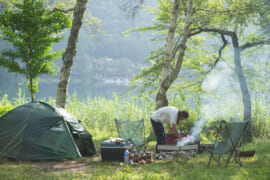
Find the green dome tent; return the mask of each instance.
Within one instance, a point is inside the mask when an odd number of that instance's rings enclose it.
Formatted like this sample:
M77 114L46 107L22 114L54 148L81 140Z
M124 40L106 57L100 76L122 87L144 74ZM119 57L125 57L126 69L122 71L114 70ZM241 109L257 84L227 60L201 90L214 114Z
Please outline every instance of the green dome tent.
M15 108L0 118L0 156L14 159L25 160L55 160L73 158L77 158L83 156L89 156L95 154L96 150L92 140L92 136L88 133L82 124L72 115L63 108L56 107L43 102L31 102Z

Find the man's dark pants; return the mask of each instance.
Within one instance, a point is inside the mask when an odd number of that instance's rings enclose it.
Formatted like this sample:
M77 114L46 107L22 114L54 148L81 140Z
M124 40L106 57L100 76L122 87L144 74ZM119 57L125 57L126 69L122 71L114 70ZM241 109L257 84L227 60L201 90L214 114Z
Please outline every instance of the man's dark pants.
M151 119L151 123L155 133L157 139L156 152L157 153L159 153L157 149L157 145L167 144L166 143L165 134L164 125L162 123L158 122L155 121Z

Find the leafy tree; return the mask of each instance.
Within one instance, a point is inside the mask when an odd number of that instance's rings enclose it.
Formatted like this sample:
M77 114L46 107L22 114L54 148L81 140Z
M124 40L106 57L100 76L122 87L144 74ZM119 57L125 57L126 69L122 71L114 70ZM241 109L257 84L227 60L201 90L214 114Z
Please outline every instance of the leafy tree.
M25 75L28 81L28 88L33 102L34 100L34 95L38 90L38 76L41 74L48 74L52 75L56 70L53 60L60 56L61 52L53 52L51 47L54 43L59 42L62 38L59 33L70 25L69 18L58 11L52 12L45 8L42 0L25 0L22 4L16 3L13 9L7 9L1 13L0 21L1 29L4 35L2 38L12 44L12 48L3 50L0 60L0 65L8 69L9 71Z
M173 3L170 1L158 1L160 5L159 9L160 8L156 18L158 22L151 27L142 28L137 30L155 30L155 29L163 34L167 34L164 52L161 48L151 54L150 58L153 58L156 62L152 61L153 65L147 70L142 72L146 72L152 80L148 81L143 81L143 83L151 83L155 81L159 81L155 85L158 89L156 95L156 107L157 109L163 106L167 106L168 102L166 94L168 90L172 84L177 78L180 71L185 53L186 45L190 32L191 19L192 15L193 7L193 0L189 0L188 5L180 3L180 0L174 0ZM180 4L184 7L187 7L185 11L181 11L186 17L184 21L180 24L178 20L179 14L181 14L180 8ZM181 31L181 38L178 42L179 44L175 45L175 31ZM145 76L142 73L142 75L138 75L141 77ZM167 24L169 24L169 28L167 28ZM139 78L137 76L135 79Z
M166 92L172 84L168 81L163 86L163 90L159 89L162 87L162 83L159 83L161 77L161 82L163 81L164 67L169 72L173 72L178 63L182 64L184 58L185 58L185 70L190 70L191 74L194 74L198 77L192 80L194 84L201 84L196 82L205 80L200 75L206 75L214 69L222 57L222 53L230 42L233 46L235 70L239 81L244 107L244 120L250 120L251 116L251 103L245 77L242 70L240 52L244 51L245 49L266 44L269 44L269 39L261 34L257 33L256 36L252 36L245 30L251 25L256 25L256 18L259 18L263 13L265 18L267 17L266 4L266 0L261 0L255 3L252 1L247 0L240 3L240 1L226 1L226 3L219 1L204 0L204 1L195 1L192 15L190 28L186 31L183 27L188 18L187 4L181 1L180 6L180 10L178 15L179 19L177 22L176 33L174 40L174 45L172 53L164 51L168 45L167 40L165 46L151 53L150 57L151 65L143 70L135 79L135 83L139 82L144 89L148 89L152 87L157 88L159 87L157 96L161 97L160 100L156 98L157 108L159 104L166 105ZM151 9L156 15L155 19L156 21L152 26L137 28L137 30L143 31L154 30L158 35L155 40L164 41L164 34L167 35L166 30L172 26L167 25L172 22L172 16L168 13L172 8L171 1L163 1L159 0L159 8L156 10ZM214 62L208 62L204 61L201 55L203 53L193 55L196 48L201 48L200 38L204 38L211 39L208 37L221 37L222 42L217 58L210 57ZM185 34L188 34L188 41L186 46L182 43L185 38ZM166 59L169 59L170 63L166 66ZM179 58L182 53L183 56L185 52L185 57L181 58ZM208 33L204 37L202 33ZM168 54L171 58L165 58ZM239 41L244 42L241 46ZM173 31L169 31L168 36ZM225 39L230 36L230 40ZM172 79L171 83L176 79ZM196 56L201 58L195 58Z
M261 32L264 34L268 34L266 35L270 36L270 19L269 15L270 7L270 1L268 0L262 0L263 6L263 7L259 12L260 14L259 21L255 24L261 27Z
M263 1L259 1L255 3L248 1L244 1L242 5L235 3L228 3L228 5L220 6L225 10L220 17L227 26L222 25L217 22L219 19L214 20L211 24L207 24L207 26L202 26L200 25L193 29L194 30L191 34L191 36L202 32L213 33L221 35L225 47L228 41L225 37L229 37L233 48L235 71L239 82L240 88L242 95L242 100L244 107L244 113L243 119L251 121L251 103L250 94L244 73L241 61L241 53L245 51L250 48L263 45L270 44L270 39L266 36L263 35L258 32L253 32L253 36L245 31L249 26L255 24L249 21L254 19L254 17L259 18L261 17L261 11L265 12L265 5ZM251 138L251 126L249 126L248 134ZM217 59L217 63L219 59Z

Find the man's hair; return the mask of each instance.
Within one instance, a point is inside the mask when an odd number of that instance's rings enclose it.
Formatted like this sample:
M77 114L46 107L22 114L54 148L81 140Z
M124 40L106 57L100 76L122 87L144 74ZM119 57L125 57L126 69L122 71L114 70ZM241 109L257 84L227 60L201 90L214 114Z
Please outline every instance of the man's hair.
M178 118L183 117L185 119L189 117L189 113L187 111L183 110L184 111L179 111L178 116Z

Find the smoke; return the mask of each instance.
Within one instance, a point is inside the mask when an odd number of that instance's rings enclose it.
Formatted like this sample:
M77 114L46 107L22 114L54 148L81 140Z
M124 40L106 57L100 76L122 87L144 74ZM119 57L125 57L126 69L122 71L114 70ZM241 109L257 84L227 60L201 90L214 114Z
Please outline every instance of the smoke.
M190 135L182 138L183 139L175 144L178 146L182 146L190 144L193 144L200 139L200 134L203 128L209 121L213 120L230 118L230 117L239 118L236 116L240 116L241 109L239 109L239 105L241 101L241 96L238 95L234 89L235 87L234 81L231 78L231 74L233 74L233 70L229 68L225 63L218 64L219 68L218 70L211 72L202 85L203 90L206 92L201 98L200 103L201 104L199 117L197 121L195 121L191 130ZM237 91L240 92L240 90Z
M216 120L220 120L239 119L243 118L244 107L242 97L239 81L236 77L236 73L233 65L229 65L229 64L221 61L217 65L213 71L208 75L202 85L202 89L206 92L202 95L200 103L201 107L199 116L198 120L194 123L194 127L191 129L191 133L189 136L182 138L183 139L176 144L179 146L183 146L189 144L194 144L197 139L198 139L203 128L209 121ZM256 50L246 56L242 66L247 69L249 73L245 73L247 83L252 83L249 85L252 85L249 91L251 97L257 98L256 103L258 102L267 105L269 94L269 60L269 53L263 52L268 49L261 49L260 51Z
M199 139L200 135L200 133L202 129L206 123L207 121L201 118L194 122L194 125L192 129L191 130L191 134L186 136L187 137L183 137L182 140L177 142L176 145L179 146L183 146L189 144L193 144Z

